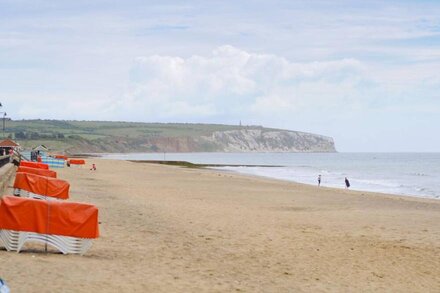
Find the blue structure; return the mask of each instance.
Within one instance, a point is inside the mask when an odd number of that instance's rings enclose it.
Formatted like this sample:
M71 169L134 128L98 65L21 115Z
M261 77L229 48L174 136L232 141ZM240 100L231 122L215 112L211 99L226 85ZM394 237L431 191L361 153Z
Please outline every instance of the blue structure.
M42 157L42 163L48 164L50 168L64 168L65 162L65 160L63 159L56 159L51 157L43 156Z
M42 163L48 164L50 168L64 168L65 164L65 160L63 159L58 159L50 157L45 154L41 154L41 150L40 153L40 155L42 159ZM31 158L30 151L24 151L20 153L29 160Z

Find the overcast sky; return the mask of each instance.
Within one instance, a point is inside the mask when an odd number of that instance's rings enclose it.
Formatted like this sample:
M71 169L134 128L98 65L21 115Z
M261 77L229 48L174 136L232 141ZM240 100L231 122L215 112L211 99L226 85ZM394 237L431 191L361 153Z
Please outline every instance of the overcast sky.
M317 133L334 137L338 151L440 151L440 1L226 1L81 1L40 1L0 0L0 103L12 119L31 119L117 120L151 122L189 122L235 124L252 124Z

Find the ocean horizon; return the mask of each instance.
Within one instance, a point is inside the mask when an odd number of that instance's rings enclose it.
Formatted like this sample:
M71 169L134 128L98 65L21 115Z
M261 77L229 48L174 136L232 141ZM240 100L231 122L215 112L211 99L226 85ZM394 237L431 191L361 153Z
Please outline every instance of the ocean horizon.
M367 191L439 199L440 195L440 153L114 153L110 154L100 154L107 159L130 160L155 160L186 161L197 164L213 164L226 165L219 167L213 167L213 169L295 182L313 185L317 185L317 177L321 175L321 186L336 188L345 188L344 178L346 177L350 180L351 190ZM244 166L246 165L259 165L257 166Z

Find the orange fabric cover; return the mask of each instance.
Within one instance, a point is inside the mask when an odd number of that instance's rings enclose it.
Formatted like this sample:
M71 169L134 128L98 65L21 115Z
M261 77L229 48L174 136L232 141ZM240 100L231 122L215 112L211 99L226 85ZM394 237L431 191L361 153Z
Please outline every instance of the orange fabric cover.
M67 156L63 155L55 155L54 158L58 159L62 159L66 160L69 158Z
M49 169L49 165L44 163L36 162L25 161L21 161L20 164L20 166L24 166L29 167L43 169Z
M85 160L81 159L73 159L69 160L70 164L76 164L81 165L85 164Z
M53 178L57 178L57 174L56 171L48 170L44 169L40 169L29 167L23 166L19 166L17 170L17 172L21 172L34 174L42 176L52 177Z
M94 205L87 204L59 201L47 201L35 199L10 196L4 196L0 202L0 229L31 232L43 234L47 234L67 236L82 238L99 238L98 217L98 210Z
M19 172L16 175L14 185L13 187L25 190L36 194L58 198L63 199L69 199L69 192L70 184L66 181L54 178L27 173Z

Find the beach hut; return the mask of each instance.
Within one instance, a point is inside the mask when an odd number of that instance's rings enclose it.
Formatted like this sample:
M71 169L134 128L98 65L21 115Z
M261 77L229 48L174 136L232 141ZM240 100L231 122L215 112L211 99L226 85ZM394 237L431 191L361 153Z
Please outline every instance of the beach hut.
M52 168L64 168L65 160L61 158L57 158L51 157L48 155L48 151L50 150L47 146L43 145L39 145L31 150L31 151L22 152L22 156L23 155L25 159L44 163L48 165ZM35 158L34 156L35 154L39 155Z
M1 141L0 142L0 156L4 155L8 155L10 150L12 149L14 150L18 148L19 146L19 144L14 141L10 139L5 139Z
M47 156L48 151L49 153L49 148L43 144L33 148L32 150L37 152L40 156Z

